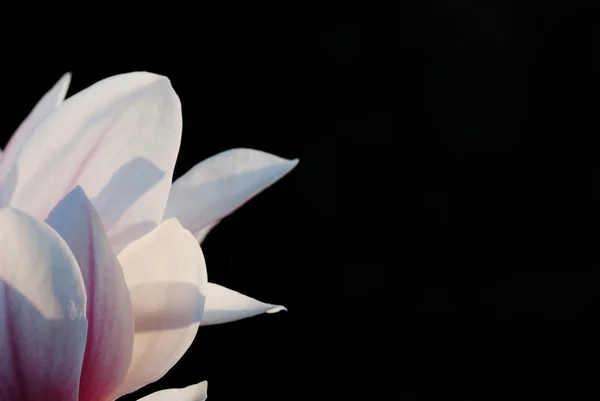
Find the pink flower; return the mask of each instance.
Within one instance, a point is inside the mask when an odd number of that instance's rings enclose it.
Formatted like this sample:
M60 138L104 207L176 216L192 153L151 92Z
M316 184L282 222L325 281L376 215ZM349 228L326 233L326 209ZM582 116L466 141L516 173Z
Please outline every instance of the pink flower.
M202 318L207 280L204 258L195 238L174 219L165 220L152 231L129 245L117 258L111 247L99 217L81 187L75 187L51 212L47 220L43 222L13 208L0 208L0 349L4 350L0 363L0 400L39 401L48 399L66 401L111 401L158 379L175 363L190 344ZM145 400L197 401L206 399L206 381L184 389L173 389L149 395Z
M37 104L9 141L0 159L0 207L11 206L41 219L45 219L56 203L78 184L89 196L107 232L109 241L116 253L157 226L162 220L174 217L201 242L210 230L222 219L293 169L299 161L283 159L261 151L249 149L232 149L213 156L199 163L172 184L172 177L181 139L182 123L181 104L167 77L145 72L134 72L110 77L63 101L70 81L70 74L66 74ZM283 307L264 303L210 282L206 288L207 298L203 325L224 323L266 312L279 312Z
M114 76L99 82L63 102L71 75L65 75L40 101L14 134L0 158L0 212L0 348L9 352L0 358L0 400L112 400L160 378L178 361L193 341L199 325L219 324L285 308L267 304L208 281L199 242L224 217L290 171L298 163L255 150L234 148L201 162L172 184L173 170L180 143L182 123L181 104L168 79L151 73L138 72ZM147 400L199 400L205 398L206 382L185 389L154 393Z

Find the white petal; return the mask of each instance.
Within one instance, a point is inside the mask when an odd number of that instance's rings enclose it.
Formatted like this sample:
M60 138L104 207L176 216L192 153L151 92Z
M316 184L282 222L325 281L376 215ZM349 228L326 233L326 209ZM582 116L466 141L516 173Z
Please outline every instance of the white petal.
M67 401L77 401L80 375L84 353L87 329L87 321L85 317L86 297L83 280L76 261L68 246L60 236L46 224L13 209L0 209L0 349L2 353L0 360L0 400L41 400L49 398Z
M206 303L201 325L203 326L219 324L235 321L265 313L275 313L281 311L288 311L284 306L264 303L232 290L214 283L208 283L205 289L206 299Z
M133 357L128 375L118 394L126 394L159 379L176 363L190 346L197 331L204 307L205 298L203 289L207 280L204 258L200 248L193 235L183 228L176 219L169 219L160 224L156 229L128 246L118 255L131 296L136 324Z
M217 222L241 206L250 199L280 179L297 165L298 160L287 160L261 151L250 149L231 149L211 157L199 163L173 183L165 212L165 218L172 217L178 218L184 227L193 232L200 242Z
M60 108L43 120L30 137L14 165L18 175L11 205L39 217L43 218L62 197L77 185L81 185L91 199L101 218L113 246L119 247L142 235L161 221L171 184L173 170L180 142L182 122L180 102L167 77L143 72L136 72L107 78L66 100Z
M12 177L7 177L15 160L19 155L24 144L29 138L39 124L64 101L71 79L71 73L66 73L60 79L38 102L26 118L20 125L9 140L4 151L4 155L0 164L0 186L3 190L2 198L0 201L4 205L8 204L11 196L17 173L14 169ZM11 189L7 190L6 185Z
M205 381L180 389L169 389L156 392L140 399L137 401L205 401L207 398L207 381Z
M68 244L79 264L86 288L88 325L86 349L81 376L79 396L81 400L103 400L108 398L123 381L128 370L132 354L134 330L134 323L131 303L121 267L109 243L98 215L81 187L77 186L52 210L47 221L62 237Z

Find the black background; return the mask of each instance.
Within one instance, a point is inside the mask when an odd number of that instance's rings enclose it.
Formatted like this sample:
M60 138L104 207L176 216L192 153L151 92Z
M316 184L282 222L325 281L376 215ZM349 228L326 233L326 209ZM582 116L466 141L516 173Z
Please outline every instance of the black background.
M81 11L83 16L24 23L3 33L3 93L6 104L0 123L3 144L41 95L66 71L74 72L70 95L112 74L144 69L169 76L183 103L184 130L176 177L206 157L233 147L249 147L300 160L299 166L278 183L223 221L202 244L211 280L265 301L287 305L290 311L219 326L201 328L191 349L165 378L135 394L208 380L210 400L370 399L377 400L437 399L458 394L466 400L553 396L571 400L593 398L598 337L598 224L600 220L600 168L597 143L600 48L597 5L580 2L430 0L397 2L394 7L371 3L359 6L257 5L184 6L169 4L128 14L119 6L107 14Z

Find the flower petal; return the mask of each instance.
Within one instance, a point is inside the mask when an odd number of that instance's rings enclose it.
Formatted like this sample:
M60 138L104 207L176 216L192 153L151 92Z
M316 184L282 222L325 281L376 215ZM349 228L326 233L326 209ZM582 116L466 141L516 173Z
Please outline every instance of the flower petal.
M137 401L205 401L207 398L207 380L193 385L179 389L169 389L156 392L140 399Z
M4 155L0 164L0 187L4 187L5 181L14 161L18 157L23 145L39 124L64 101L71 79L71 73L66 73L60 79L38 102L26 118L20 125L9 140L4 151ZM7 204L10 199L11 192L4 191L3 198L6 197L6 202L2 204Z
M76 185L81 185L92 201L101 218L113 246L119 247L142 235L161 221L171 184L173 170L180 143L182 123L180 102L167 77L143 72L137 72L109 77L66 100L60 108L43 120L30 137L13 166L18 175L11 205L39 217L45 218L54 205Z
M274 313L288 310L280 305L267 304L254 299L240 293L214 283L207 283L205 289L206 303L201 324L203 326L219 324L235 321L255 316L264 313Z
M109 243L98 215L82 188L77 186L52 210L47 221L62 237L68 244L79 264L85 285L87 296L88 334L82 370L79 396L79 400L103 400L108 398L124 379L130 364L133 346L134 324L131 302L121 267Z
M60 236L46 224L11 208L0 209L0 325L0 348L2 352L0 359L0 400L43 400L51 396L54 400L77 401L80 375L86 341L87 321L85 317L86 297L83 280L76 261L68 246Z
M181 221L182 225L195 234L199 241L202 241L212 226L256 195L280 179L297 165L298 160L287 160L261 151L250 149L231 149L211 157L199 163L174 182L170 192L164 218L175 217Z
M169 219L160 224L156 229L128 246L118 255L132 299L136 328L133 357L128 375L120 390L119 395L135 391L145 385L161 378L182 356L192 343L201 320L204 307L204 299L203 288L207 281L206 268L202 252L195 238L175 219Z

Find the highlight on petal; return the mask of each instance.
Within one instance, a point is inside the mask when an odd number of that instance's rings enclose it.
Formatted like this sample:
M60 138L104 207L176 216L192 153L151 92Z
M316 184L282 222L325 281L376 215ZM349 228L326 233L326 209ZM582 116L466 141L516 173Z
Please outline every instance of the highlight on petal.
M133 346L134 324L131 302L121 267L109 243L98 215L82 188L77 186L59 202L49 215L47 221L62 237L70 247L79 265L86 289L88 326L87 341L81 376L79 395L79 400L106 400L115 391L125 378L130 364Z
M267 304L217 284L212 283L208 283L205 290L206 298L206 303L201 324L203 326L219 324L235 321L255 316L264 313L275 313L288 310L280 305Z
M112 239L119 237L122 245L142 235L161 221L171 184L174 166L180 143L182 125L181 104L168 79L162 76L145 72L135 72L106 78L66 100L63 104L40 123L29 139L12 167L18 175L10 204L37 217L45 218L54 205L76 185L80 185L88 194L100 216L113 246L119 246ZM140 231L140 224L147 228Z
M180 389L169 389L156 392L140 399L137 401L205 401L207 398L207 381L205 381Z
M8 174L15 160L18 156L22 148L34 131L37 126L64 101L71 79L71 73L65 73L59 80L38 102L10 138L5 148L3 157L0 163L0 187L3 187ZM2 197L7 197L2 204L8 204L10 193L5 193Z
M199 241L203 240L212 226L244 204L250 199L283 177L297 165L298 160L287 160L271 154L257 150L240 148L226 151L211 157L199 163L174 182L170 192L165 212L165 218L172 217L178 218L184 227L194 233Z
M127 377L117 395L129 393L159 379L180 359L191 344L196 334L203 313L205 299L204 290L207 280L205 261L199 245L192 234L183 228L176 219L170 219L163 222L154 230L128 246L119 254L118 258L122 266L131 297L135 319L135 331L133 357Z
M85 316L86 298L83 280L76 260L64 240L48 225L14 209L0 209L0 325L0 348L2 352L0 359L0 400L41 400L49 398L67 401L77 401L81 369L84 353L87 330L87 321Z

